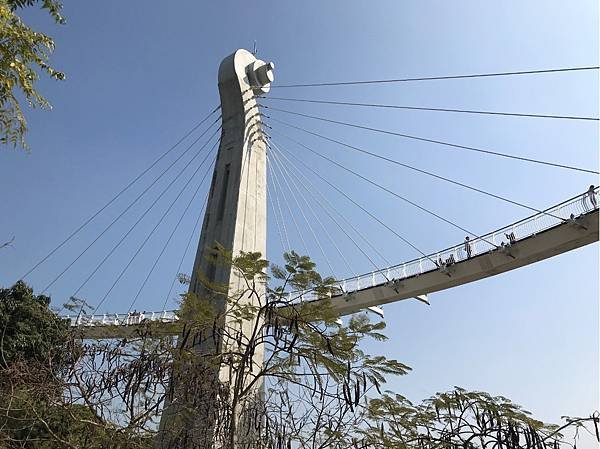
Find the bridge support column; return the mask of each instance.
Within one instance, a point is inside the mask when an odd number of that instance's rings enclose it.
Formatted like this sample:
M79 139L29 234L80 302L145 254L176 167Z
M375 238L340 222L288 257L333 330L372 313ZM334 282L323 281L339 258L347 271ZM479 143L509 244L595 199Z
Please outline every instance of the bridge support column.
M273 79L273 65L258 60L246 50L238 50L221 62L218 75L222 120L222 134L206 209L202 230L191 277L190 292L202 297L205 292L197 274L202 273L209 281L229 286L231 292L240 290L243 286L233 270L228 267L216 266L207 262L206 256L216 242L236 255L241 251L266 253L266 143L261 133L261 119L254 95L268 92L270 83ZM214 443L216 430L213 398L218 394L217 390L227 384L229 374L224 368L218 368L210 374L214 382L203 380L178 379L174 381L172 400L164 407L156 448L209 448L222 446ZM224 297L213 302L215 309L223 314L224 318L220 326L231 326L233 321L226 313L226 302ZM216 338L212 345L202 344L194 349L200 356L207 351L221 351L223 342ZM190 421L183 421L183 428L174 429L177 422L181 428L183 410L195 410L195 417ZM254 321L244 321L239 329L244 335L249 333ZM262 365L263 353L258 351L254 354L254 366ZM259 293L264 293L264 286L259 286Z

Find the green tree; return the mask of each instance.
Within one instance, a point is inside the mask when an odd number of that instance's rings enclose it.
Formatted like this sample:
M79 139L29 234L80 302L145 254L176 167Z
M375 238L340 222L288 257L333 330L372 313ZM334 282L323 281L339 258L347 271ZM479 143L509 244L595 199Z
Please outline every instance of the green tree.
M12 447L11 442L20 442L27 439L44 440L43 423L47 424L57 417L48 412L48 406L54 401L60 399L63 389L62 377L68 362L69 322L61 319L49 309L50 298L43 295L34 295L32 289L20 281L10 288L0 290L0 402L1 406L0 423L0 442L5 441L8 447Z
M240 291L228 291L227 286L213 284L200 273L198 277L204 286L203 295L185 294L182 303L183 339L173 357L174 367L172 404L176 405L176 418L162 424L168 443L161 446L175 449L194 447L250 448L421 449L555 448L563 442L562 428L539 421L508 399L460 389L438 394L416 406L400 395L382 389L389 377L409 374L410 368L396 360L366 353L360 348L366 339L385 340L385 322L372 322L365 313L353 315L343 326L333 311L328 298L337 292L333 278L321 278L310 258L292 252L284 254L285 266L273 266L256 253L242 253L235 257L220 247L212 262L234 268L233 275L243 279ZM598 416L568 420L564 427L576 427L586 423L598 424ZM264 363L253 367L253 354L264 350ZM302 301L303 293L309 290L317 294L318 301ZM266 298L257 286L268 282ZM216 306L222 297L226 297L226 307ZM223 309L232 319L224 320Z
M39 107L48 109L52 106L37 90L35 84L39 78L40 72L44 72L54 79L60 80L64 79L64 74L54 69L49 63L49 58L55 47L54 42L49 36L34 30L27 26L17 14L18 9L39 3L43 9L46 9L57 23L64 23L64 18L60 15L61 5L57 0L0 0L0 144L6 144L28 148L25 138L27 130L27 124L18 95L23 96L27 105L32 108Z
M530 413L503 396L492 396L484 392L468 391L456 386L452 391L437 394L419 404L415 405L401 395L389 392L369 401L366 408L366 419L364 424L358 431L353 441L374 449L400 448L445 449L455 448L472 449L497 448L522 448L533 449L556 448L565 441L562 431L567 428L577 429L586 423L593 423L598 436L598 414L585 418L564 418L566 422L562 427L545 423L532 417Z
M598 436L598 413L586 418L568 418L562 427L543 423L506 398L456 388L414 405L401 395L384 389L385 383L393 376L409 374L410 368L396 360L364 352L362 343L367 339L384 340L385 323L371 322L367 314L356 314L341 324L329 304L329 295L338 293L333 279L321 277L310 258L293 253L286 254L284 267L273 266L256 252L234 256L219 247L211 261L232 268L242 287L234 292L201 276L202 294L183 294L179 321L172 323L143 322L118 328L127 338L81 342L77 331L64 333L66 323L50 313L47 296L35 296L23 282L0 292L0 314L5 332L8 358L0 368L0 448L121 448L150 449L159 439L160 447L178 449L219 447L225 449L281 449L285 448L336 449L550 449L572 444L564 438L563 431L586 426ZM304 291L315 292L320 301L302 301ZM264 363L254 363L256 352L264 350ZM57 363L52 356L58 352L69 355ZM164 333L178 332L176 340ZM167 417L158 427L161 414ZM262 286L269 281L265 296Z
M395 360L370 356L361 351L360 346L365 339L383 340L383 323L371 323L364 314L352 317L346 326L342 326L329 304L328 297L335 292L334 279L322 277L309 257L286 252L284 267L272 266L257 253L245 253L235 256L219 247L211 262L233 268L233 275L241 280L239 291L228 291L228 285L214 284L199 273L199 278L204 286L202 296L191 293L184 295L181 317L185 326L184 337L175 356L174 393L170 399L169 419L163 420L161 437L163 447L221 447L229 449L240 447L277 447L277 441L289 440L291 444L331 447L338 432L356 424L356 406L372 386L384 383L387 375L404 375L410 368ZM314 291L322 300L319 304L299 301L298 292ZM264 353L264 362L256 364L254 354ZM262 288L269 280L272 286L263 296Z
M33 290L20 280L12 287L0 290L0 448L7 449L27 447L37 449L69 448L150 448L151 436L125 431L105 419L97 413L101 408L90 407L88 402L96 388L108 389L107 384L86 383L89 379L87 366L82 361L93 363L100 352L101 346L87 347L73 335L69 321L58 317L49 307L50 298L43 295L34 295ZM127 373L127 364L119 360L118 369L123 373ZM148 360L142 355L133 364ZM88 392L89 396L78 395L78 391ZM110 356L110 352L106 351L101 355ZM134 376L130 374L127 380L133 380Z
M0 366L6 368L20 361L34 366L50 364L57 369L65 365L65 353L69 336L69 324L67 320L61 319L49 309L50 298L43 295L34 295L33 290L22 281L18 281L13 287L6 289L0 289Z

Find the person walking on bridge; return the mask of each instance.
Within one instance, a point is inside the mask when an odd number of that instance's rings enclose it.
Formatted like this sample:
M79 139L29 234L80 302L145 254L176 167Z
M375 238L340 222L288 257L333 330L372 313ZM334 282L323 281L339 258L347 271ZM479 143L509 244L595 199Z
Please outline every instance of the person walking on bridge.
M464 248L467 254L467 258L470 258L472 254L472 251L471 244L469 236L467 236L465 237Z
M590 200L591 204L593 209L597 208L597 202L595 192L595 186L591 184L587 192L587 195Z

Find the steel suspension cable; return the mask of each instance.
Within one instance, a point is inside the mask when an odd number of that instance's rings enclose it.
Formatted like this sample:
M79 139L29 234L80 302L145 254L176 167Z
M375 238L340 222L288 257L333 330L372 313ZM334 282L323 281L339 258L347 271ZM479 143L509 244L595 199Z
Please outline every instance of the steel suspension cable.
M378 266L347 232L324 206L322 202L317 198L307 186L310 182L287 157L278 147L272 139L271 142L276 149L277 148L278 155L287 162L286 167L290 167L289 173L297 180L297 184L303 186L310 196L321 208L327 215L338 227L352 242L374 267L377 270L381 269ZM342 258L352 274L356 277L357 275L353 268L334 241L330 234L326 231L329 238ZM305 181L304 181L298 177L298 172L302 175ZM325 226L321 223L324 230L326 230ZM316 213L313 210L313 214L317 217Z
M164 153L149 166L139 174L111 199L103 206L87 219L61 242L20 278L23 279L34 271L57 251L68 242L88 224L121 196L126 191L138 181L142 177L155 166L178 146L216 112L221 108L218 106L213 110L191 129Z
M479 235L436 213L418 204L378 183L343 165L326 156L325 156L300 142L284 134L280 133L283 136L306 149L312 153L359 178L401 200L420 210L429 214L457 229L473 236L497 248L498 245L488 241Z
M582 168L530 158L489 150L481 148L463 145L401 133L347 122L330 119L323 117L295 112L263 105L262 107L267 109L316 120L379 133L419 141L425 142L457 149L485 154L537 164L593 174L600 174L600 172ZM272 117L268 117L273 120L281 122L281 121Z
M283 236L280 223L279 222L279 218L277 214L271 198L269 192L269 186L267 182L267 196L269 204L274 216L279 239L281 246L282 251L285 252L289 252L290 251L289 247L286 247L284 243Z
M289 202L285 193L279 180L276 172L273 167L272 171L271 171L274 177L275 182L279 187L279 192L282 194L284 202L287 207L289 213L293 223L296 228L296 230L305 249L305 253L308 254L308 246L305 241L303 235L292 211ZM274 167L272 156L268 160Z
M160 260L187 212L194 201L210 170L216 159L216 155L212 163L208 166L190 199L185 208L180 216L178 221L172 230L167 240L163 246L159 254L145 278L142 284L138 290L127 312L130 312L140 295L157 265ZM210 152L213 152L218 142L217 140L213 146ZM192 177L196 175L197 170Z
M202 208L199 213L192 231L189 236L187 244L181 258L176 272L173 278L168 292L165 298L162 309L165 310L167 304L170 296L172 292L174 285L183 264L185 258L187 254L192 241L198 227L203 216L203 212L204 212L207 205L210 189L206 195Z
M210 139L198 150L190 161L179 171L175 177L163 190L159 195L129 229L126 233L111 249L102 260L94 269L77 289L72 296L76 296L102 266L106 261L130 234L150 211L166 193L195 159L200 155L202 151L210 142ZM220 129L220 126L210 138L212 141L212 139Z
M545 74L550 73L570 72L583 71L598 70L600 66L584 66L582 67L574 67L534 70L487 73L439 76L418 77L391 79L382 79L358 81L327 82L295 84L277 85L270 86L273 88L285 88L308 87L359 85L370 84L378 84L423 81L461 79L496 77L520 75Z
M365 241L368 246L389 266L392 264L360 231L342 214L331 203L318 189L314 187L311 181L298 167L292 160L288 158L284 152L280 150L279 153L296 172L298 174L304 179L305 183L300 182L307 190L315 200L322 208L326 213L336 224L340 229L352 242L363 255L370 261L373 266L377 268L378 266L362 248L346 231L337 221L323 204L305 185L309 185L314 188L314 192L324 201L327 206L341 218L361 239Z
M580 116L558 115L539 114L527 113L517 113L493 111L446 108L424 107L400 105L395 105L375 103L365 103L342 101L334 101L311 99L287 98L283 97L261 96L260 99L271 100L308 103L315 104L337 105L348 106L368 107L390 109L425 111L458 113L488 115L535 118L556 119L576 120L591 121L599 121L600 119L596 117Z
M330 261L328 257L314 231L299 202L294 191L292 189L283 170L280 165L275 153L272 153L273 159L274 167L278 168L283 179L294 200L312 235L332 274L336 279L337 277Z
M403 167L459 186L503 201L535 212L545 214L564 221L564 219L553 215L549 213L525 204L469 185L413 166L401 162L369 151L346 143L305 129L282 121L276 120L277 121L292 128L303 131L309 134L351 149Z
M436 262L429 256L393 229L380 219L354 200L346 193L341 189L336 186L303 161L299 158L295 156L292 152L288 152L288 155L298 162L324 182L334 189L352 203L393 234L424 257L427 258L435 264Z
M291 247L285 223L285 219L282 211L278 196L275 190L276 188L274 184L275 183L274 178L273 170L270 163L267 164L268 173L271 173L273 176L270 176L270 178L273 178L273 186L271 189L275 198L275 202L279 211L281 219L282 228L284 237L287 244L287 251L291 253ZM267 161L270 162L270 156L267 151ZM267 182L267 189L269 188L269 184ZM266 195L270 198L270 194Z
M475 233L440 215L391 190L382 185L339 163L296 140L282 133L278 133L290 140L308 150L314 154L361 179L403 201L422 211L427 213L450 225L495 247L499 247L498 246Z
M167 209L162 215L159 220L149 234L145 238L134 254L130 259L126 265L121 271L111 286L104 295L92 313L95 314L98 309L104 302L122 277L157 229L164 220L173 207L204 164L208 159L212 151L209 151L205 157L198 166L180 190Z
M42 292L46 291L53 285L89 250L104 234L110 230L115 223L122 217L167 173L182 157L186 155L193 146L216 124L220 117L215 122L189 145L184 152L171 162L169 166L160 173L158 177L137 196L110 224L105 227L102 231L83 251L79 253L77 257L44 288ZM220 129L220 125L209 139L209 142ZM203 146L196 155L202 150Z
M338 246L314 209L310 203L302 193L298 185L298 184L302 185L302 182L297 183L295 175L291 172L283 161L279 156L278 152L274 150L273 154L274 158L279 161L279 166L283 168L288 179L289 178L292 184L303 200L321 228L348 268L351 273L357 276L352 267ZM272 141L273 149L277 149L277 145Z

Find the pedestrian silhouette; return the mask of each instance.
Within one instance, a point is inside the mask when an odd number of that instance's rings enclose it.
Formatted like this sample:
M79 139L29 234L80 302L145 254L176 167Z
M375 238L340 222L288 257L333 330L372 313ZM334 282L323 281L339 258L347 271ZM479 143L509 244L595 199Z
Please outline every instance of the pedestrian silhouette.
M595 192L595 186L591 184L587 192L588 199L589 198L593 208L595 209L597 206L597 202Z
M469 236L467 236L465 237L464 248L467 254L467 258L470 258L472 254L472 251L471 244Z

